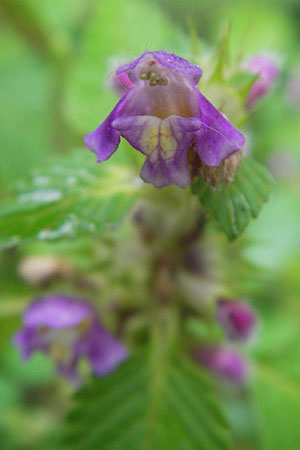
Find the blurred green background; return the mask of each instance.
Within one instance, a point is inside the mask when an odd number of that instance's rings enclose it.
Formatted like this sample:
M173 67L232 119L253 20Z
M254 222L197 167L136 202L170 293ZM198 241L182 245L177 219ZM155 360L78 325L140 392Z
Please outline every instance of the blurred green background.
M249 299L259 312L261 319L259 336L248 352L256 362L251 385L238 395L230 390L222 393L233 425L236 450L298 450L300 446L300 116L300 4L298 0L193 1L189 0L0 0L0 128L1 132L0 197L4 197L11 183L19 180L31 170L48 164L49 155L66 154L74 147L80 147L84 135L97 126L112 108L116 100L105 84L109 69L120 61L133 58L143 51L163 49L188 57L190 53L189 25L192 19L198 33L200 51L204 54L217 43L222 25L229 22L232 57L236 60L258 52L274 54L281 64L280 78L272 92L262 100L246 129L248 145L253 156L268 166L277 181L271 201L267 204L258 220L252 223L242 237L232 244L221 238L213 237L226 256L224 272L235 296ZM19 356L11 344L11 336L20 324L19 316L24 306L39 290L23 280L18 273L19 262L26 254L51 253L72 260L83 273L88 273L94 257L92 243L81 241L72 244L38 245L0 253L1 286L0 304L0 448L4 450L58 449L59 426L69 401L71 388L53 375L51 363L42 356L36 356L26 366L20 363Z

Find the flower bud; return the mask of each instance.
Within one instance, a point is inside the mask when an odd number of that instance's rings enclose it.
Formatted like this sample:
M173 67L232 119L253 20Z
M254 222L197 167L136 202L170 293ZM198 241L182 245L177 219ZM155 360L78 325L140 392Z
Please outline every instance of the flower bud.
M235 340L247 341L253 334L255 329L256 321L255 313L248 304L244 302L221 299L218 301L216 313L218 321L227 334L228 338Z
M279 70L277 62L269 56L257 55L245 62L244 68L248 71L258 75L259 76L252 86L248 97L246 107L250 108L254 103L268 92L274 83L278 76Z
M197 362L198 362L206 368L222 378L226 379L237 384L243 384L247 377L247 368L246 363L243 357L235 351L229 348L214 346L204 346L196 350L194 355Z

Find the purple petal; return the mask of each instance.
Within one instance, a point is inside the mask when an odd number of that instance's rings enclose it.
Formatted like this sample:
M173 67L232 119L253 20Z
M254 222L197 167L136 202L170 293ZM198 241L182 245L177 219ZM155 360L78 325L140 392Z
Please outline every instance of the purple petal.
M195 132L201 128L201 121L195 118L187 118L175 116L171 116L164 120L151 116L135 116L131 117L122 117L115 120L112 124L130 144L148 157L141 171L141 177L145 182L149 182L160 188L171 184L175 184L182 188L186 188L190 183L190 175L187 160L187 149L191 143Z
M118 104L116 107L102 124L96 129L84 137L84 141L85 145L92 151L97 155L97 162L101 162L109 159L112 155L117 149L120 142L120 136L116 131L111 125L111 123L115 118L117 114Z
M187 78L194 84L198 84L202 74L202 70L199 66L192 64L186 60L174 54L172 54L162 51L157 51L155 52L147 52L143 53L140 57L133 61L120 67L116 72L117 76L118 75L125 72L131 72L131 77L133 77L134 81L138 80L141 68L147 64L154 65L154 63L157 63L163 67L176 72L181 73Z
M153 184L157 188L161 188L173 184L183 189L188 187L191 180L185 156L181 153L176 155L176 157L169 161L163 161L160 157L155 163L151 163L148 158L144 164L141 171L140 175L143 181Z
M86 351L86 355L90 362L92 369L95 374L103 376L112 371L123 361L127 358L128 352L124 346L111 334L96 323L95 322L89 338Z
M242 134L226 120L224 116L200 93L198 93L198 98L200 114L200 118L203 126L200 131L196 133L195 140L196 148L201 159L207 166L218 166L225 159L242 148L245 144L245 140Z
M134 115L146 113L150 107L144 91L138 88L133 88L125 95L124 95L110 114L102 124L96 129L87 135L85 137L84 142L87 147L97 155L97 162L102 162L110 158L117 149L120 142L120 134L117 129L113 125L114 121L120 116Z
M46 341L44 336L41 335L35 327L26 327L23 329L16 333L13 337L13 344L18 347L21 353L23 360L27 360L31 357L32 353L36 350L46 350L48 346L48 342Z
M50 296L37 300L26 309L23 317L24 325L28 327L34 327L43 326L56 329L62 328L73 327L79 324L86 319L92 317L95 312L91 304L85 301L79 299L58 295Z

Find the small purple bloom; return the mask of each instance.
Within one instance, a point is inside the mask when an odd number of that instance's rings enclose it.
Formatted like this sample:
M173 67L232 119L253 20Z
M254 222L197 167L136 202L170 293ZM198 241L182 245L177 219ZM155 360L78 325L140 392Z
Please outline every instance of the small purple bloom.
M229 338L235 340L240 340L247 341L253 334L255 330L256 323L256 319L255 314L251 307L247 303L239 301L234 301L222 299L218 301L217 308L217 319L220 324L226 332Z
M217 375L230 381L241 385L247 378L247 368L246 363L243 357L235 351L229 348L214 346L204 346L196 350L194 354L196 361Z
M252 86L248 97L246 107L250 108L254 103L268 92L277 78L279 73L278 64L274 59L268 56L256 55L245 63L244 68L248 71L259 75L259 77Z
M172 184L185 188L190 184L191 180L187 157L187 150L193 143L204 165L217 166L225 159L242 148L245 142L243 135L230 124L225 118L196 88L203 71L200 68L177 56L163 51L145 53L132 62L122 66L115 72L115 79L127 92L103 123L95 130L85 137L85 145L96 154L99 163L111 157L118 147L122 135L133 147L145 155L146 159L141 172L141 178L159 188Z
M30 358L33 352L38 350L48 354L54 359L58 373L76 383L81 380L77 372L77 368L80 357L86 357L90 363L93 373L99 376L103 376L115 369L127 356L127 349L120 343L105 329L101 325L97 318L97 313L94 307L88 302L80 299L57 295L40 298L28 306L23 315L24 328L15 334L14 343L21 351L24 360Z

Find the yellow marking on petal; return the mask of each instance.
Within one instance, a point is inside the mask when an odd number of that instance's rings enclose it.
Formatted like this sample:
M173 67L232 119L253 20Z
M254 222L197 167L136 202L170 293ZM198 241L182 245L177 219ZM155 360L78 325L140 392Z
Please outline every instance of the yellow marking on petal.
M160 133L160 140L161 152L161 156L163 159L167 159L173 157L176 152L178 144L172 133L170 125L167 121L163 121L161 122Z
M153 162L157 159L158 155L159 130L159 122L157 125L147 126L144 131L141 140L141 149L148 155L151 162Z

